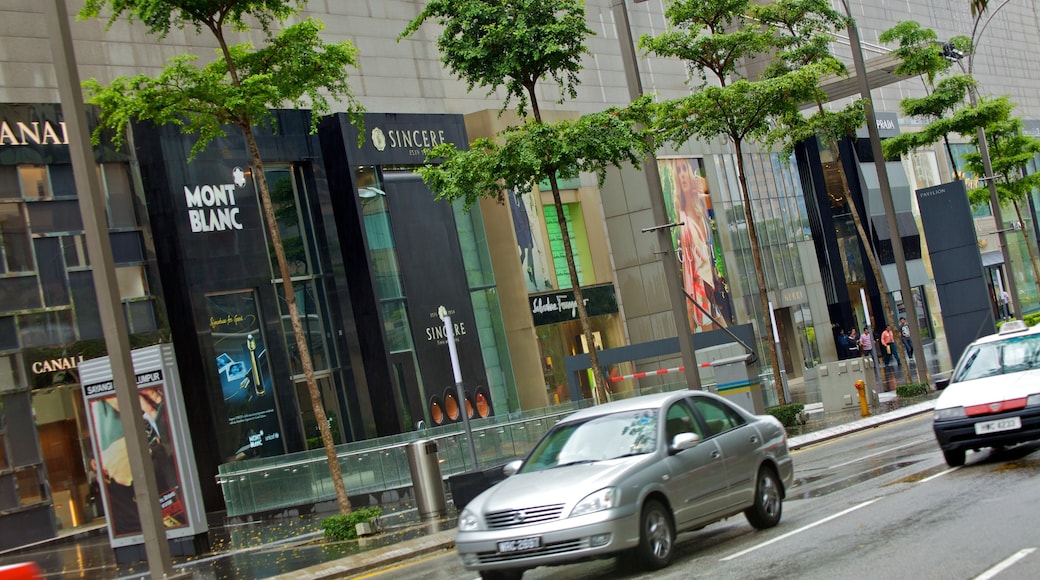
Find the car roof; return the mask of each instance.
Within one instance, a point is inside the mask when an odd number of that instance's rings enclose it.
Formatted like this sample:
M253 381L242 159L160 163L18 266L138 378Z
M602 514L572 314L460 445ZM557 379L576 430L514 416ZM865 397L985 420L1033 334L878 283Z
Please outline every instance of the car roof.
M999 341L1014 337L1028 336L1040 334L1040 324L1029 327L1025 322L1018 320L1011 320L1002 325L1000 329L996 333L982 337L974 341L970 346L985 344Z
M585 420L589 418L607 414L647 409L655 409L659 408L671 400L681 399L694 393L704 394L700 391L692 391L688 389L638 396L610 402L580 410L563 419L560 423Z

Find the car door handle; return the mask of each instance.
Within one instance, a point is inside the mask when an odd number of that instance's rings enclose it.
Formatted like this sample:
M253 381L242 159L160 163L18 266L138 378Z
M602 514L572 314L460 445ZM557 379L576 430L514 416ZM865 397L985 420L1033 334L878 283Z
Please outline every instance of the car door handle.
M721 454L720 452L716 450L711 453L711 457L714 459L719 459L721 458Z
M754 444L757 444L759 440L759 439L757 435L753 435L749 437L749 441Z

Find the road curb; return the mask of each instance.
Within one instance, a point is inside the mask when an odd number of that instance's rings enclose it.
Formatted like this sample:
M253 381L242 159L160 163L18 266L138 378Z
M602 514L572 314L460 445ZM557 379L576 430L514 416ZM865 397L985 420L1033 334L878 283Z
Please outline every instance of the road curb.
M454 545L456 531L452 529L401 542L395 545L376 549L271 577L278 580L321 580L348 577L435 552L450 550Z
M789 438L788 445L789 449L793 451L853 433L866 430L881 425L930 412L934 409L935 401L931 400L894 410L883 414L864 418L859 420L814 432Z

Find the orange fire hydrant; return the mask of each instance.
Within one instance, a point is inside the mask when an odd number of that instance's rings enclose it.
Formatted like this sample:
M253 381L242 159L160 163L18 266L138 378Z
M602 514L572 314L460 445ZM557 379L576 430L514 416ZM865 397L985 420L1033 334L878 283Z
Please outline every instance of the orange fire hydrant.
M865 383L862 379L855 382L855 388L857 389L858 393L861 410L861 416L866 417L870 415L865 387Z

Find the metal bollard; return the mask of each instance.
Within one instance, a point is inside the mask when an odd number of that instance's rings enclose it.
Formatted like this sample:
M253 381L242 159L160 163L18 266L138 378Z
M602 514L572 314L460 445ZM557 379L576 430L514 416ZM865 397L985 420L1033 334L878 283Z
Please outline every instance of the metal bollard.
M866 392L865 382L862 380L857 380L855 383L855 388L857 389L858 393L861 410L861 416L866 417L870 415Z
M436 518L446 515L447 511L445 492L437 454L437 445L435 441L425 440L419 440L409 443L406 447L406 451L418 513L423 520Z

